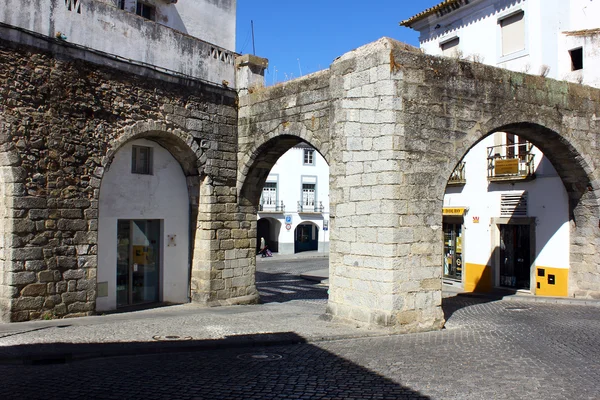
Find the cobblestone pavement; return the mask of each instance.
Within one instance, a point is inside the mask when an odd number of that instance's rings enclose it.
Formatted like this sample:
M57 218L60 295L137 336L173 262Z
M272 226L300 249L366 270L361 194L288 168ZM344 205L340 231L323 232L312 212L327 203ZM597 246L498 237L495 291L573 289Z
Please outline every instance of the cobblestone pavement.
M600 308L586 306L498 301L458 296L443 300L448 321L445 329L437 332L353 339L315 341L310 343L281 346L234 348L179 353L94 359L47 365L0 365L0 398L65 399L95 398L102 399L391 399L418 398L447 399L599 399L600 392Z
M327 268L328 264L328 257L312 257L304 259L291 259L280 262L276 259L274 260L257 258L257 267L256 284L261 298L261 302L265 303L278 302L285 302L293 300L302 300L325 304L328 297L327 290L327 286L301 278L300 274L319 269Z

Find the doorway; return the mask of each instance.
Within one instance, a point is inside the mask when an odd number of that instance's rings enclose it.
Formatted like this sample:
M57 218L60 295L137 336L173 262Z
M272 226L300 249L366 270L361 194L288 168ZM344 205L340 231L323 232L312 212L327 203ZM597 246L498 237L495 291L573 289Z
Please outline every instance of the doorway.
M117 220L117 307L123 307L142 304L159 302L160 256L159 258L161 220Z
M500 240L499 281L500 286L513 289L523 289L530 290L531 274L530 251L531 247L530 225L514 225L499 225Z
M463 262L462 258L463 248L462 221L454 223L446 222L443 223L444 244L444 278L461 281L462 277Z
M301 224L296 227L295 234L295 253L307 251L318 251L318 227L313 224L307 223L305 224Z

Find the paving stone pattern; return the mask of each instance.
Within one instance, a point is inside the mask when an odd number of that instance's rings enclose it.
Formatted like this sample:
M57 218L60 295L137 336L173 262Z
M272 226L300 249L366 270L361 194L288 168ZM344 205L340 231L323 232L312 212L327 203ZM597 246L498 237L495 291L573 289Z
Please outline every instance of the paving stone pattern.
M85 398L114 399L381 399L427 398L438 399L597 399L600 379L600 313L597 307L484 300L458 296L444 300L443 306L449 318L444 331L355 339L334 340L284 346L238 348L185 353L99 359L52 365L1 365L0 397L5 398L35 399L66 399Z
M287 302L293 300L302 300L308 302L313 302L325 306L328 298L328 290L327 286L301 278L300 274L311 271L326 268L328 264L328 258L317 258L293 261L289 260L284 263L268 260L262 260L257 262L256 284L260 297L262 303L281 302Z

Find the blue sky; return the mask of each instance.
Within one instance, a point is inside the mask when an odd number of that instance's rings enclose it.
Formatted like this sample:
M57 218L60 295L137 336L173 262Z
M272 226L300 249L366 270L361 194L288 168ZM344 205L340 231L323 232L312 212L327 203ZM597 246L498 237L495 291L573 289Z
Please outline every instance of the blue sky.
M256 56L269 58L269 67L265 74L267 85L291 79L329 67L335 58L349 51L385 36L418 46L418 34L413 30L399 26L398 23L440 2L442 0L376 0L368 1L346 0L305 0L301 2L256 0L237 0L237 32L236 53L252 53L250 21L254 20L254 29Z

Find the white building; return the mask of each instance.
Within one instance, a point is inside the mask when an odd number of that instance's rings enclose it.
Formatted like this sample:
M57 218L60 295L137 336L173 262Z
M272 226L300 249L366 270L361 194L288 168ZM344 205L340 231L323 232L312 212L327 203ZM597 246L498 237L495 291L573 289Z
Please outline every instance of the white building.
M600 87L600 0L446 0L400 23L419 32L420 47L428 54L459 57L520 72L544 75L551 78L570 81Z
M264 237L270 249L281 254L291 254L307 251L329 252L329 167L324 158L314 149L306 144L299 144L291 149L281 156L270 172L264 186L258 213L258 238Z
M498 132L487 137L471 149L456 168L448 184L444 198L443 253L444 279L463 285L466 291L488 291L494 288L522 290L538 295L566 296L568 292L569 252L569 229L568 198L562 182L548 159L532 144L508 132ZM447 0L400 23L420 32L420 47L428 54L461 58L522 72L541 75L600 87L600 0Z

